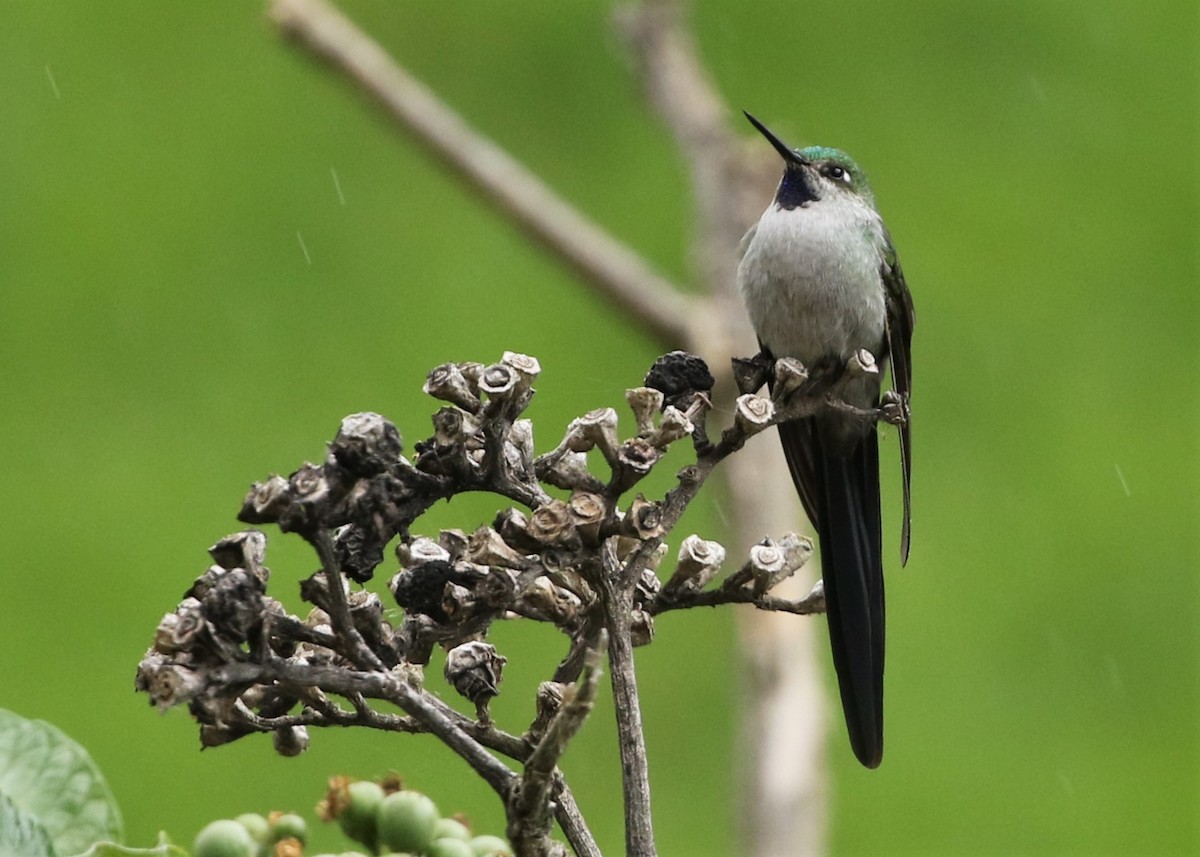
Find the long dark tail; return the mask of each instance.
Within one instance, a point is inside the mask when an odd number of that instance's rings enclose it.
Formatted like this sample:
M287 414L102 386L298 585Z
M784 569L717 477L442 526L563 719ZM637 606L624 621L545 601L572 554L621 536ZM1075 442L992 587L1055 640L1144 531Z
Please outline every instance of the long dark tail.
M885 609L882 558L878 447L877 433L872 429L847 456L825 449L815 425L808 421L779 426L784 449L794 479L819 535L831 649L852 750L863 765L873 769L881 763L883 746L883 692Z

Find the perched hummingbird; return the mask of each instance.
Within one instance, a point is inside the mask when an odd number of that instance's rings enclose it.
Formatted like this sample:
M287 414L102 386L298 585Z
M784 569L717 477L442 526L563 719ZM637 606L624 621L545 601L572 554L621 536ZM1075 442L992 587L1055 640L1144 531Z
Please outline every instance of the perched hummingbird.
M904 509L900 562L907 562L910 523L910 433L906 416L911 383L910 345L914 322L913 306L897 257L863 172L844 151L821 147L791 149L748 112L746 116L782 156L785 170L772 202L745 238L737 278L763 353L772 358L792 357L804 364L813 376L823 373L836 377L837 397L861 409L876 409L880 403L882 373L844 373L849 360L863 348L877 358L881 369L890 358L893 386L904 406L905 419L899 423ZM885 611L882 561L878 442L875 422L828 410L818 415L778 425L783 451L797 491L819 537L831 648L851 745L861 764L873 769L882 759Z

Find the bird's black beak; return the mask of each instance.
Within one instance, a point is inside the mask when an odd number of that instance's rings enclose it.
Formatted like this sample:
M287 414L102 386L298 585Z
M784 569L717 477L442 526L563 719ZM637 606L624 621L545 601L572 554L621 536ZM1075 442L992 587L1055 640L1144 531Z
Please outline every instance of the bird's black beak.
M786 145L764 125L752 115L743 110L745 116L750 122L772 145L780 154L788 166L809 166L811 162Z

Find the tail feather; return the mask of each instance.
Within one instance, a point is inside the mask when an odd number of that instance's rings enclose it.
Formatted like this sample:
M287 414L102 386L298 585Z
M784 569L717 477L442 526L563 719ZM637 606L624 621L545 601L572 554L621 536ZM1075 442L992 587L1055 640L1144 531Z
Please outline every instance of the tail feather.
M796 426L781 435L794 478L803 473L805 486L797 485L817 527L820 544L831 649L851 745L859 761L868 768L878 767L883 755L883 682L885 626L878 454L878 440L875 431L869 431L848 455L825 449L815 425L803 430ZM803 439L806 449L797 448Z

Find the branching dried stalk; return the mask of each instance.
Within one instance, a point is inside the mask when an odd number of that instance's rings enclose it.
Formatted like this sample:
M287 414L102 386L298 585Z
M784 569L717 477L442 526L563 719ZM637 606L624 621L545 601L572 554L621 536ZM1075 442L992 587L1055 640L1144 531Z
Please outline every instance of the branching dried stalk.
M540 368L536 359L510 352L494 365L448 364L431 371L424 390L449 403L434 414L435 432L406 459L398 428L379 414L360 413L345 418L321 465L305 464L287 478L273 476L253 486L242 504L239 520L298 533L314 547L322 568L301 582L301 596L313 606L306 618L292 616L267 593L266 536L253 528L228 536L208 550L214 563L192 583L178 607L163 618L137 674L137 687L161 710L185 703L200 725L201 743L210 748L256 732L273 734L277 751L292 756L307 748L309 727L357 725L397 733L432 733L493 788L506 806L509 836L519 854L546 857L567 853L550 835L552 814L577 855L600 854L556 763L591 711L604 648L609 654L622 756L628 855L656 854L632 648L652 641L655 616L673 610L742 602L769 611L804 614L824 609L819 590L796 602L771 593L812 555L811 541L792 534L763 542L714 589L726 552L719 544L688 536L664 587L655 571L666 551L664 540L717 465L753 436L778 422L846 406L833 395L837 383L803 377L795 366L777 365L773 396L756 395L768 368L759 361L742 361L737 421L714 442L703 429L713 379L700 359L677 351L658 360L641 387L627 391L639 433L622 441L612 409L597 410L571 422L560 445L540 456L534 455L532 422L522 418ZM517 735L493 724L487 704L498 693L507 660L486 640L493 622L518 619L553 624L566 638L564 661L538 696L538 718ZM435 539L414 534L412 525L435 502L468 491L485 491L518 504L472 532L443 529ZM627 498L673 443L690 438L696 461L679 470L675 484L662 499ZM424 670L440 647L449 684L476 707L474 718L460 713L423 688ZM379 596L366 588L394 539L400 567L387 584L404 615L397 625L388 619ZM859 413L864 420L901 420L905 415L888 407ZM598 448L608 473L590 473L585 453ZM376 710L376 700L396 705L403 716Z

